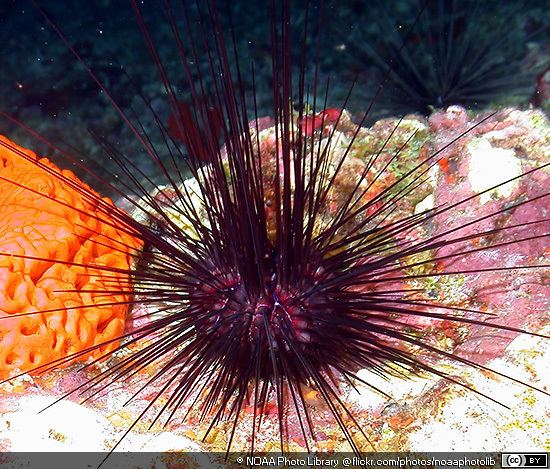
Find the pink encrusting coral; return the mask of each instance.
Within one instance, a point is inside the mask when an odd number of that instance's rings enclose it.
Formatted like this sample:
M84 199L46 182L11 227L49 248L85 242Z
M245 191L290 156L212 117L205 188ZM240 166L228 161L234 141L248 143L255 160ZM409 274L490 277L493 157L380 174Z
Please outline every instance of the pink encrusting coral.
M494 232L488 240L494 247L442 260L438 267L447 271L486 269L484 273L459 275L452 280L461 291L462 302L487 312L486 322L496 321L511 327L531 329L543 326L549 322L550 281L546 269L533 269L521 272L492 270L496 264L508 267L548 265L549 253L547 235L550 229L548 200L544 191L550 184L550 176L547 168L532 172L527 179L519 176L548 162L550 157L548 124L542 114L536 111L525 112L506 110L500 112L459 142L444 156L449 160L454 182L449 184L443 171L439 172L434 195L437 206L446 206L508 180L512 180L463 204L451 217L438 217L433 233L438 234L453 228L464 226L460 233L467 236L478 231L498 230L503 227L516 227ZM470 327L457 351L466 357L483 363L500 355L516 334L502 330L497 333L489 326L476 325ZM465 129L469 122L461 118L452 120L452 115L457 114L457 107L452 107L446 113L440 112L429 118L432 126L445 115L453 125L443 128L435 125L436 134L435 145L440 145ZM456 245L439 248L436 255L442 257L458 253ZM474 238L470 243L472 249L483 248L483 243ZM537 235L541 237L527 241L513 241ZM496 216L491 214L510 208ZM525 205L520 203L526 200L533 200ZM460 117L466 114L458 108Z
M28 371L101 344L104 345L83 355L81 359L91 356L96 357L114 349L118 343L117 338L123 333L132 290L129 270L141 242L107 215L105 207L116 210L111 201L101 197L69 171L59 169L52 163L0 136L0 377L6 377L18 371Z

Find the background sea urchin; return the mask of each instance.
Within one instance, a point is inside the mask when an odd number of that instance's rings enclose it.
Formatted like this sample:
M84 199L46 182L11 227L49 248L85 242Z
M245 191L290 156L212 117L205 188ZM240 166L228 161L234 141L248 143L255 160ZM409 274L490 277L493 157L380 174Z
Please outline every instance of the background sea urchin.
M546 5L537 1L500 2L491 0L483 2L464 0L409 0L396 3L354 2L338 10L338 20L330 22L345 61L349 61L348 69L355 72L366 93L367 99L371 99L379 82L385 77L387 82L382 92L379 114L388 115L412 113L428 114L437 109L453 105L461 105L476 110L505 105L526 106L534 91L536 76L548 66L550 30Z
M185 146L170 138L156 105L138 85L136 106L125 110L102 76L57 28L47 12L40 10L115 109L135 144L156 168L154 174L122 146L99 131L91 131L111 167L100 175L61 146L50 144L93 179L99 191L115 195L130 214L111 206L84 186L80 190L115 227L145 243L132 268L97 267L105 272L130 274L133 285L110 286L95 292L101 295L134 294L134 310L120 346L84 366L84 381L63 391L103 403L123 385L128 404L142 399L143 407L134 414L128 432L143 422L190 428L212 447L245 451L347 449L358 452L380 447L382 429L366 423L373 420L350 397L354 389L372 388L388 399L392 390L375 382L375 376L392 379L431 375L490 401L501 400L457 371L456 366L488 374L548 398L542 385L487 365L480 347L487 347L486 334L503 349L513 335L532 327L535 331L547 322L548 292L544 280L548 218L546 206L548 124L540 113L505 112L472 117L456 106L428 121L412 118L382 121L370 129L361 126L367 116L355 123L344 109L349 102L330 103L319 65L323 13L312 7L298 10L304 27L302 34L292 33L289 1L269 3L271 117L263 118L258 106L257 67L244 61L229 11L211 1L205 6L163 4L164 28L155 29L160 14L131 1L137 24L160 78L160 88L174 116L181 116L179 82L183 82L197 125L179 125ZM163 58L154 34L174 47L177 65ZM478 177L488 165L502 166L501 175ZM398 412L388 418L396 426L406 418ZM519 317L520 300L524 299L529 314ZM65 359L70 364L85 355L80 352ZM2 246L0 255L19 257ZM40 370L54 373L60 362ZM547 340L545 332L530 335Z

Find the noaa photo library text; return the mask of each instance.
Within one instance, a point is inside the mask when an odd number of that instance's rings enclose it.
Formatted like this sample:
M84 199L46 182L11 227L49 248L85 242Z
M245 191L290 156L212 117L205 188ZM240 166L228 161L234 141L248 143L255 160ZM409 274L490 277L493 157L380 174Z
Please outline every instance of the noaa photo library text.
M321 458L309 455L304 457L272 456L249 456L237 459L238 463L244 463L249 466L302 467L401 467L431 467L446 466L462 468L473 467L486 466L490 467L496 465L496 460L492 457L488 456L484 458L440 458L408 458L410 457L387 458L381 459L355 456L345 457Z
M278 467L282 466L293 467L317 467L321 466L328 467L337 467L339 462L338 458L330 459L324 459L313 456L306 456L302 458L293 458L285 456L258 457L250 456L246 458L246 465L251 466L274 466Z

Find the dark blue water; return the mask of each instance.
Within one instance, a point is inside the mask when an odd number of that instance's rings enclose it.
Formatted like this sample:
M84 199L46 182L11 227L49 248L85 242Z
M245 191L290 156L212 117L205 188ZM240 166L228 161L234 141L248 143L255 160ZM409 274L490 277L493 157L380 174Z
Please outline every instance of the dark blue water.
M428 114L435 108L457 103L473 109L511 105L526 107L531 99L538 74L548 66L549 36L548 14L543 1L518 2L429 1L418 18L423 3L415 0L392 2L347 1L312 2L308 12L306 33L305 1L294 2L291 17L291 39L296 81L302 67L309 84L304 91L306 105L316 99L318 109L326 97L328 107L342 107L351 85L355 82L354 91L345 106L358 115L369 107L381 82L385 83L367 121L381 117L411 113ZM0 42L2 46L2 66L0 70L0 109L45 135L48 140L71 145L88 163L103 166L101 149L89 134L90 128L133 155L140 153L128 128L85 69L29 1L3 1L0 6ZM142 118L145 129L155 139L155 121L147 107L151 108L165 125L171 110L164 90L129 1L63 2L49 0L38 3L121 108ZM230 45L233 30L243 89L255 97L259 116L272 114L272 51L268 2L232 1L230 18L223 2L219 2L219 30ZM162 1L140 2L143 17L178 99L189 100L190 92ZM200 47L203 40L212 41L205 7L197 10L195 2L183 2L190 18L186 24L178 1L174 6L173 17L189 55L191 43ZM208 93L213 93L207 54L200 51L190 61L194 81L202 81ZM0 131L45 154L57 153L43 143L34 141L22 130L2 118ZM250 64L254 64L256 87L253 91ZM231 47L230 60L236 64ZM247 111L253 116L254 106Z

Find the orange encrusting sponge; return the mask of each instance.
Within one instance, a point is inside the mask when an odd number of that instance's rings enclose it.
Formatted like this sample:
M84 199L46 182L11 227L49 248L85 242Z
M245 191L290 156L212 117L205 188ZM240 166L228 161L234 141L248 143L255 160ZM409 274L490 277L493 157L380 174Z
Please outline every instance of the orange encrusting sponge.
M132 297L131 280L132 256L142 245L138 239L108 224L116 224L98 207L101 202L115 209L110 199L103 198L76 177L71 171L61 170L47 159L17 145L0 135L0 257L0 377L5 378L19 371L31 371L37 367L119 337L124 330L128 304ZM114 349L119 343L115 341L87 353L79 358L98 357ZM69 185L74 182L89 195L83 195ZM54 174L38 166L36 162L51 168ZM17 150L28 156L29 160L17 154ZM105 267L112 267L121 271L106 270ZM7 144L16 150L7 149L3 144Z

